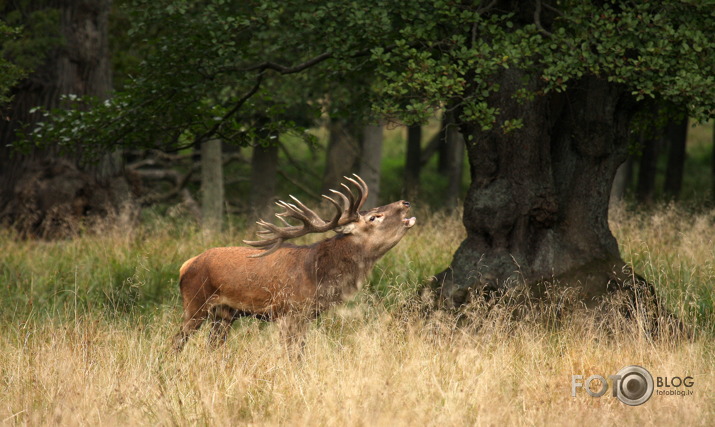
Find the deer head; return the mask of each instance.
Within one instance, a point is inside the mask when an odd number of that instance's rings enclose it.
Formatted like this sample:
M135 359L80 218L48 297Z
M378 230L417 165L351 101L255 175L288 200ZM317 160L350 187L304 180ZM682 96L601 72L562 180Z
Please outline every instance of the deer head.
M293 204L283 201L275 203L285 211L275 215L284 224L283 228L262 220L256 222L262 229L256 233L265 239L254 241L243 240L246 244L266 250L253 257L260 257L268 255L279 249L284 241L312 233L320 233L332 230L337 233L352 237L362 250L378 258L397 244L404 235L416 222L415 217L407 217L411 204L406 201L400 201L361 212L361 208L368 196L368 187L360 177L354 174L354 178L344 177L347 181L355 186L357 195L345 183L341 184L343 192L330 189L335 198L325 195L321 196L334 206L336 210L332 219L326 221L292 195ZM298 220L302 225L290 225L289 219Z

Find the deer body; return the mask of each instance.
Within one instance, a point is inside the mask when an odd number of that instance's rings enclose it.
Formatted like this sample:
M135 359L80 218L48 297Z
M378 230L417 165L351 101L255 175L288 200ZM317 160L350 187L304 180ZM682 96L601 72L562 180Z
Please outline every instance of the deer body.
M207 319L212 319L211 338L214 343L222 343L234 319L243 316L252 316L266 320L286 320L302 323L317 316L323 311L350 298L358 291L377 260L398 243L408 229L414 225L415 219L405 217L411 205L403 200L359 214L357 210L367 196L367 188L360 179L361 198L355 199L350 193L350 199L338 193L344 201L340 215L329 222L318 219L314 213L298 202L300 207L282 202L281 206L289 208L282 215L297 219L304 223L304 227L290 226L282 228L263 222L258 224L269 230L261 234L270 235L271 239L246 243L260 247L273 246L267 250L245 247L226 247L210 249L184 263L180 270L180 287L184 309L184 322L174 341L175 350L181 350L188 338ZM283 243L284 239L304 234L306 227L320 231L329 226L339 233L335 236L308 246L297 246ZM330 199L334 205L339 206L334 200Z

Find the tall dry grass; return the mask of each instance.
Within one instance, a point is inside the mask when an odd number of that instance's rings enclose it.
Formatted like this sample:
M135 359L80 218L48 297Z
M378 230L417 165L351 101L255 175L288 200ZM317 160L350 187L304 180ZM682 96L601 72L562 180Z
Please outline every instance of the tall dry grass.
M167 351L180 322L175 273L182 261L209 246L236 243L246 235L240 227L211 238L186 225L160 222L129 231L117 230L55 243L21 242L8 235L0 236L0 291L14 306L0 315L0 422L5 424L130 425L490 425L513 424L564 425L599 423L712 425L715 421L713 286L715 282L714 213L691 214L672 207L637 216L619 209L612 224L625 258L665 296L667 305L697 327L695 338L651 340L633 327L612 332L579 317L570 318L558 327L531 321L513 322L496 310L484 315L476 311L460 321L448 312L422 318L410 302L420 280L446 266L464 233L456 216L418 214L421 223L376 267L370 290L362 293L355 302L328 313L310 329L302 361L290 360L281 346L276 328L250 319L236 323L225 347L215 351L208 349L204 332L196 335L181 355L175 356ZM582 391L571 397L571 374L608 376L631 363L644 366L655 376L694 376L693 396L654 396L642 406L629 407L609 395L594 399Z

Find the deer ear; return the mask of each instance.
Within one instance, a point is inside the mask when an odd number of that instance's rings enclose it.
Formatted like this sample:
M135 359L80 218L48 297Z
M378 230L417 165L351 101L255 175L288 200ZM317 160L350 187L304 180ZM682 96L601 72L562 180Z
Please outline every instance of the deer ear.
M352 222L343 226L337 227L333 230L337 233L350 234L354 231L356 227L356 223Z

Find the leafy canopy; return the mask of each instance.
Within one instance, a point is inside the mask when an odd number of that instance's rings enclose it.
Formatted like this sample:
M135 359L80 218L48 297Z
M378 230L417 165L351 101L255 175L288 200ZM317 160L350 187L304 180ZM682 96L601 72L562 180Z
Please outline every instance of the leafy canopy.
M75 100L79 108L52 112L34 130L33 139L71 145L77 141L102 149L141 145L175 150L216 136L242 144L253 131L251 117L262 116L278 131L296 127L294 121L286 119L286 111L297 105L317 109L328 107L332 113L356 116L374 114L410 123L422 121L440 107L460 108L462 119L491 129L500 111L488 98L500 88L492 80L499 71L513 66L524 70L540 82L538 91L523 89L517 95L526 99L551 91L562 91L587 74L627 87L636 99L657 98L683 106L691 116L701 119L712 117L715 107L715 8L698 1L588 1L564 0L523 2L431 0L324 1L272 0L233 1L219 0L134 0L127 6L132 25L127 34L141 47L142 59L123 88L109 101ZM516 118L504 122L505 131L518 126Z

